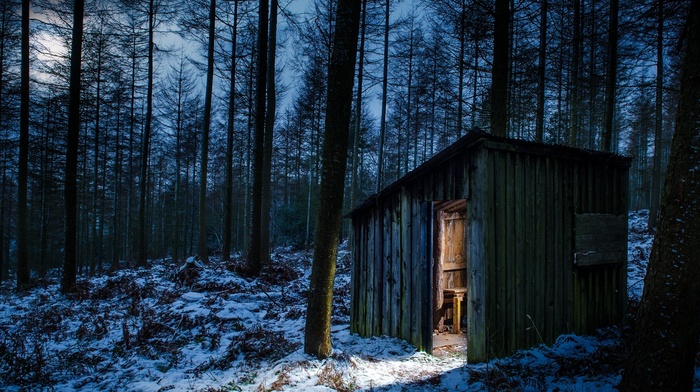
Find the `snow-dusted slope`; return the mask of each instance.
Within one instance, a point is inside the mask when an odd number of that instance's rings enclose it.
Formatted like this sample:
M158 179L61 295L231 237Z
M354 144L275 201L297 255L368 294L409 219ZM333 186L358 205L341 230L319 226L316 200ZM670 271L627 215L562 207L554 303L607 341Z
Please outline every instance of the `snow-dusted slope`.
M383 391L422 390L478 391L488 389L511 390L562 390L585 391L612 389L619 380L626 328L610 328L588 337L564 335L552 346L522 351L510 357L476 365L466 363L464 353L457 351L439 358L419 352L405 342L394 338L362 338L349 333L349 253L341 247L336 280L333 331L334 352L331 358L321 361L305 356L302 349L306 294L311 255L280 248L273 256L274 267L257 280L246 280L235 273L237 263L227 265L215 259L206 265L184 267L163 261L154 262L150 269L123 270L111 275L82 280L80 293L67 298L59 292L57 276L43 280L27 293L14 293L12 282L5 282L0 292L0 389L6 390L193 391L335 390L346 391L359 389ZM651 236L646 230L646 214L630 214L629 277L631 304L641 293L643 276L651 244Z

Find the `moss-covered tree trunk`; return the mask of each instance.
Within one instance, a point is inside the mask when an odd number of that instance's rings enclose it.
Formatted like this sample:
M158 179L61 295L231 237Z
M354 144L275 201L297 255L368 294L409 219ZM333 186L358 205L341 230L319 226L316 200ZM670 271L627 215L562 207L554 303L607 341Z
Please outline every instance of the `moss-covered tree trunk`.
M620 387L620 391L691 391L693 387L694 370L700 329L700 256L697 246L700 235L700 66L700 2L694 1L691 7L686 31L687 49L681 81L681 87L675 132L661 206L658 231L654 239L638 320L634 330L630 354L628 358Z
M322 154L322 168L314 252L314 258L310 280L304 347L306 353L322 358L328 357L331 353L330 326L332 299L338 241L341 225L345 173L348 151L348 137L359 26L361 2L356 0L338 0L336 21L328 80L328 94Z

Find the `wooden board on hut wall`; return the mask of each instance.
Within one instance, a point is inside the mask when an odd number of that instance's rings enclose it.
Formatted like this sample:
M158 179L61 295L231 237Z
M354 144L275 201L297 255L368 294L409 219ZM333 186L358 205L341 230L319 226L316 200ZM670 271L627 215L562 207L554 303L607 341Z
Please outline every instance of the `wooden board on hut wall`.
M590 214L576 214L574 224L575 235L574 262L577 266L589 266L624 262L626 258L627 246L627 214Z

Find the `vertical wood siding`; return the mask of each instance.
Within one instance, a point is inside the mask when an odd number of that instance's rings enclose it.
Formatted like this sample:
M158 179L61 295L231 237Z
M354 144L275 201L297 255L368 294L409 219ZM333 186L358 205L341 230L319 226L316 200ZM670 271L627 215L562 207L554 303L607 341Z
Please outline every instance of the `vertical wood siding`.
M551 344L562 332L589 333L600 327L622 320L626 307L626 262L577 268L573 262L573 237L574 215L584 213L622 214L627 212L628 164L623 160L584 159L586 154L572 157L540 152L534 147L521 150L508 144L485 141L473 145L423 173L375 198L373 203L352 214L355 235L352 274L351 330L364 336L387 335L399 337L424 350L432 349L431 255L426 238L432 235L432 208L426 208L426 202L467 199L467 221L465 231L467 247L467 295L465 300L469 361L483 361L542 343Z

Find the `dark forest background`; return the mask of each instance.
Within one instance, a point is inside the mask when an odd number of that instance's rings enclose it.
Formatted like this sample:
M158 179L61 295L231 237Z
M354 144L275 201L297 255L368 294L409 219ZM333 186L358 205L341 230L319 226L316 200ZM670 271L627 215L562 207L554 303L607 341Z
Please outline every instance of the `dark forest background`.
M90 273L137 262L139 230L145 235L148 257L180 259L197 253L203 237L211 255L221 251L228 236L232 251L248 254L253 199L258 38L258 2L229 0L216 3L210 129L205 133L206 72L210 1L86 0L84 21L78 176L77 245L79 272ZM507 136L609 151L635 158L630 173L630 209L657 209L672 137L680 77L682 32L689 1L510 0L508 7ZM361 31L345 197L346 210L402 176L473 128L491 129L495 7L493 1L477 0L402 1L366 0ZM310 247L314 236L328 68L335 2L312 0L304 7L282 0L277 8L275 87L276 106L268 101L268 116L274 113L270 153L268 206L270 246ZM44 0L31 1L30 42L30 90L27 183L27 225L30 268L40 276L64 263L64 193L73 3ZM0 276L5 280L16 267L20 126L21 2L4 0L0 7ZM149 29L154 37L152 117L146 141ZM206 170L202 170L202 147L208 146ZM138 218L141 199L145 206L143 227ZM206 214L205 235L201 237L200 214ZM231 181L227 181L227 162L231 162ZM204 207L200 206L200 192L204 183Z

